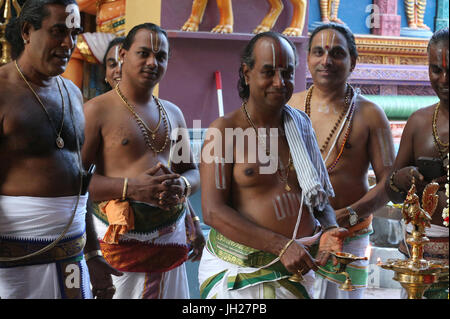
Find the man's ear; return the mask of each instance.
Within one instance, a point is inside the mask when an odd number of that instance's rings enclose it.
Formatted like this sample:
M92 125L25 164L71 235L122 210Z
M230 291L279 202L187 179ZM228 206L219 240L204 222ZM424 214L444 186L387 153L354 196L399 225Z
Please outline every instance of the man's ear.
M28 22L24 22L22 26L21 32L21 36L25 43L26 42L30 42L30 34L32 30L34 30L33 26Z
M126 55L129 52L126 50L121 46L120 48L119 55L119 61L117 61L121 64L123 64L124 59Z
M250 70L249 66L245 63L242 63L242 70L244 78L246 85L248 85L249 79L248 74Z

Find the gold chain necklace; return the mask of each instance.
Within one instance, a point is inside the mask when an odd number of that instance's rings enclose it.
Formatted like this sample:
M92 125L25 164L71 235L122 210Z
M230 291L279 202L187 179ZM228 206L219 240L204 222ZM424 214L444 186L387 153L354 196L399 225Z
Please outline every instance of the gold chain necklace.
M294 169L291 154L289 150L289 157L288 164L285 170L284 168L282 173L282 170L278 170L279 174L279 177L282 182L285 183L285 190L289 192L291 191L291 188L289 184L288 185L289 172ZM281 162L281 157L280 159L280 164Z
M320 150L321 154L322 153L326 150L331 139L342 121L350 105L350 101L351 89L350 85L347 84L347 90L345 98L345 106L343 110L331 131L329 135L326 139ZM309 89L307 93L306 101L305 106L305 113L309 116L307 117L311 118L311 102L314 85L312 85Z
M289 158L287 168L285 169L286 173L280 171L282 170L278 170L279 172L278 176L283 183L285 183L285 190L289 192L291 191L291 188L288 183L289 171L294 169L293 168L293 164L291 154L289 149ZM246 107L246 103L245 101L242 105L242 110L245 115L248 122L253 128L254 129L257 136L258 140L260 140L263 146L265 147L266 151L266 155L269 155L269 151L266 144L264 140L259 136L258 131L250 116ZM280 164L281 162L281 157L280 159Z
M159 99L154 96L153 97L155 101L158 106L160 117L159 122L155 131L151 130L141 117L137 113L132 105L130 105L125 97L120 90L118 83L115 89L116 92L123 102L125 106L133 115L143 135L144 139L146 143L155 153L159 153L163 152L167 145L169 141L169 132L167 120L167 114L162 104ZM161 121L163 121L165 129L165 136L166 134L164 145L159 149L155 148L150 141L148 132L152 133L152 139L155 140L157 132L160 126Z
M65 148L64 147L65 143L61 135L63 128L64 124L65 104L64 98L62 92L60 85L57 79L56 80L56 81L62 101L62 110L61 123L60 127L59 132L57 132L55 127L54 126L50 116L39 96L34 90L21 71L17 63L17 60L14 61L17 70L23 80L27 85L34 95L39 103L46 114L51 125L57 137L56 140L56 144L59 149Z
M242 105L242 109L245 115L248 122L253 128L255 131L256 135L258 139L265 148L266 152L266 155L269 155L270 152L269 151L265 141L259 136L258 131L256 127L251 119L247 109L246 107L246 103L245 101Z
M433 136L435 141L438 145L439 150L440 149L439 145L440 146L445 149L449 147L449 142L445 143L439 138L437 126L437 119L440 106L440 102L438 102L435 108L433 116L432 128L433 130Z
M145 127L148 132L150 132L153 140L156 138L156 134L158 131L162 121L162 112L161 108L159 104L159 101L153 96L158 106L159 116L159 120L154 130L150 129L148 125L142 120L136 112L137 117L138 116L142 123ZM127 100L122 93L119 88L117 83L116 88L118 93L121 98L125 103L125 104L133 109L135 108L129 104Z

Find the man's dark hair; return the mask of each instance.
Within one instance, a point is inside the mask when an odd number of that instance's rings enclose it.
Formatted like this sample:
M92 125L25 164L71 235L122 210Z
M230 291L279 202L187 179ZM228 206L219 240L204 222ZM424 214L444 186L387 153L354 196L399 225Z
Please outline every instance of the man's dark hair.
M253 69L255 63L255 59L253 53L255 44L259 39L267 37L272 38L277 40L281 38L286 40L292 48L294 53L295 61L295 68L298 64L298 60L297 51L295 45L285 36L277 32L271 31L267 32L260 33L253 37L244 49L241 58L241 65L239 70L238 91L240 97L244 101L248 99L250 95L249 87L246 83L243 71L243 64L245 64L251 69Z
M123 43L125 39L125 37L117 37L115 38L109 42L109 44L105 52L103 60L103 65L106 70L107 57L109 50L115 46Z
M313 38L322 30L331 29L335 30L341 33L345 38L346 39L350 56L356 60L358 57L357 47L356 45L355 38L352 32L347 26L339 24L333 23L327 23L329 24L324 24L316 28L311 34L309 38L308 47L308 54L310 51Z
M429 52L431 46L434 45L435 45L440 42L447 41L448 43L449 39L449 27L445 27L433 33L433 34L428 44L427 51Z
M75 0L27 0L24 4L19 15L11 19L6 28L6 38L12 47L12 58L17 59L22 53L24 49L24 45L21 33L23 25L27 22L31 24L35 30L39 30L42 26L42 21L50 15L50 10L45 6L55 4L66 6L72 4L78 5Z
M129 32L124 41L122 46L123 48L124 49L128 51L131 47L135 39L135 37L138 31L142 29L146 29L147 30L152 31L163 34L166 38L168 41L168 36L166 31L157 25L152 23L143 23L132 28Z

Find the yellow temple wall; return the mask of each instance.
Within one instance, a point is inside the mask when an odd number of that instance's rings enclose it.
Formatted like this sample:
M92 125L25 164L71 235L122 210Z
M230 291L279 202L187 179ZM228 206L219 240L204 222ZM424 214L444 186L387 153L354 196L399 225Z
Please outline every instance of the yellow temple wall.
M147 22L151 22L160 25L161 23L161 0L126 0L126 18L125 25L127 34L134 26L139 24ZM158 97L159 89L158 85L154 90L153 94Z
M131 30L133 26L146 22L151 22L160 25L161 19L161 0L126 0L126 31L127 33Z

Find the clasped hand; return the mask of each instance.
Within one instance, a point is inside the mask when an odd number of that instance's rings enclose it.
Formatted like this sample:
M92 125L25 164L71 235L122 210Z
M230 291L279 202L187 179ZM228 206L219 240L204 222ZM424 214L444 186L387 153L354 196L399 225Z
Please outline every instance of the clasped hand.
M160 163L157 164L157 165L149 169L134 179L129 179L129 195L133 200L144 202L160 208L164 210L169 210L173 207L184 201L184 188L183 183L180 179L180 175L173 172L167 167ZM156 175L159 171L163 173L159 175Z

